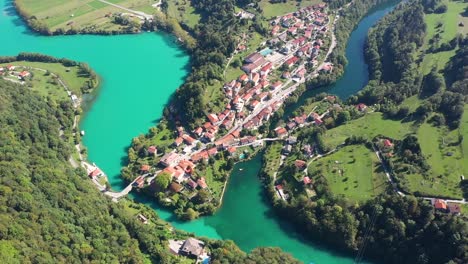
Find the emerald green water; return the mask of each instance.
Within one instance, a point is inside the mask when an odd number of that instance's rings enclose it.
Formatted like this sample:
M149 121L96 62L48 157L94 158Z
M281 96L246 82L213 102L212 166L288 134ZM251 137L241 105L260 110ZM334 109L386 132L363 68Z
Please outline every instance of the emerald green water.
M93 101L80 125L86 132L84 143L88 149L89 160L97 163L108 175L113 189L122 189L122 182L119 176L120 167L125 163L126 151L133 137L146 132L162 115L162 109L175 90L182 82L187 73L188 56L174 44L169 36L151 33L136 35L110 36L74 36L44 37L31 33L16 14L10 0L0 0L0 31L2 42L0 46L0 55L14 55L23 51L43 53L58 57L66 57L74 60L86 62L101 76L102 82L98 95ZM187 223L179 223L170 212L158 209L156 205L146 201L141 197L133 197L154 207L162 218L172 223L176 227L205 237L232 239L244 250L248 251L257 246L278 246L306 263L352 263L352 258L341 256L336 252L305 241L287 224L275 218L268 203L264 200L257 176L261 163L260 157L255 157L253 160L237 165L230 179L222 207L216 215ZM367 81L367 70L362 55L362 43L368 29L390 9L387 7L376 10L361 22L349 41L347 56L353 71L347 81L339 82L328 91L336 93L341 96L346 96L360 89Z

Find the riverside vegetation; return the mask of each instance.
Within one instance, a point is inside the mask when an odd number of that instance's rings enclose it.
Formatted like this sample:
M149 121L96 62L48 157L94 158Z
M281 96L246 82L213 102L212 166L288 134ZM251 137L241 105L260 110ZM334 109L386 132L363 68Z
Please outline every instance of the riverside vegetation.
M190 234L172 229L167 223L159 219L153 210L143 205L126 200L119 203L112 202L96 190L81 167L74 168L69 162L70 157L76 152L73 141L68 141L67 136L76 133L73 122L76 113L70 99L61 97L52 97L36 92L35 81L28 85L22 85L0 79L0 131L0 150L1 192L0 259L3 263L20 263L34 261L44 262L63 261L88 261L121 262L192 263L192 260L172 255L167 248L168 239L186 239ZM205 240L210 251L213 263L233 262L240 263L270 263L276 261L280 263L299 263L289 255L283 253L277 248L257 248L248 255L239 250L235 244L229 241ZM62 61L70 67L80 64L67 60L59 60L48 56L23 54L15 57L2 58L3 61L17 61L19 57L23 62L26 57L44 61L41 65L45 68L57 68L56 62ZM143 213L150 221L146 224L142 223L136 216ZM55 86L49 89L62 89ZM76 90L80 87L72 86Z
M388 201L384 205L394 209L390 211L384 211L390 215L394 215L394 212L402 208L410 208L407 210L403 210L403 212L406 212L412 208L417 208L420 210L416 210L412 216L421 216L422 221L417 222L417 224L421 224L416 230L420 230L418 228L425 228L425 224L430 223L424 220L427 215L427 219L431 219L434 214L429 211L428 207L423 203L420 204L418 200L416 205L412 201L412 206L408 207L405 204L406 199L412 199L410 198L391 198L383 197ZM447 217L449 216L439 215L436 212L435 216L435 220L431 221L431 227L436 226L440 228L442 225L444 231L447 230L446 234L451 234L463 229L463 223L460 224L460 219L454 218L453 222L449 222L451 218ZM346 211L348 208L345 206L336 206L336 203L327 198L324 198L325 202L323 203L325 210L316 213L321 216L328 210L332 209L338 212L342 212L344 210L342 217L338 217L333 221L326 223L333 227L332 223L347 223L346 219L352 220L351 214ZM429 252L425 251L421 253L418 257L422 262L432 260L439 260L444 261L448 259L452 256L458 256L452 260L459 261L462 257L458 252L454 252L454 250L460 250L459 247L453 247L456 249L451 248L443 252L446 253L439 256L435 256ZM345 248L352 247L356 248L361 242L361 244L365 242L367 238L364 233L364 236L359 237L355 240L359 241L354 244L353 240L355 238L351 236L347 236L347 238L341 241L347 245L342 245L344 244L340 245ZM303 210L306 215L308 216L310 221L304 222L305 225L308 225L308 229L313 230L310 232L316 232L317 225L312 225L309 223L315 223L313 219L309 213L313 210L308 207L307 205L306 210L302 207L292 211L291 212L297 213L297 211ZM368 219L374 219L375 214L376 211L380 212L377 206L372 207L372 204L368 209L362 208L362 213L358 216L363 216L367 215ZM343 229L349 230L352 235L354 231L360 233L362 231L356 231L356 226L353 227L353 220L349 226L345 225L347 224L340 225L339 231L343 231ZM462 232L458 232L458 235L455 235L455 242L457 245L461 245L461 250L463 253L463 245L467 243L462 239L457 239L457 236L466 237L466 234ZM384 250L383 253L387 254L391 254L395 252L404 252L404 246L399 247L389 247L388 251ZM330 234L330 230L335 230L334 228L330 229L324 228L318 234L324 236ZM359 228L366 228L366 226L373 226L372 223L374 221L369 221L366 223L364 222L360 223ZM418 233L418 235L414 237L414 241L419 241L424 242L424 236L421 236L421 233ZM429 237L433 237L432 229L430 230L426 228L423 233ZM382 252L382 249L378 246L381 245L377 243L373 248L377 249L376 253L377 252ZM383 224L387 223L388 218L379 218L377 219L383 219L378 221ZM215 20L220 18L208 16L208 19ZM421 252L421 247L417 247L414 252ZM336 236L341 238L341 234L338 231L334 233L339 235ZM447 241L445 237L440 237L441 241ZM195 98L201 99L198 94L195 93ZM378 198L381 199L379 203L384 203L384 198ZM314 208L314 203L311 203L310 208ZM191 118L186 118L181 121L185 121L185 122ZM167 111L168 115L166 116L171 116L169 110ZM189 96L184 98L186 99L193 98ZM409 258L408 261L414 260L414 258ZM212 48L211 51L214 53L215 48ZM297 214L300 217L305 215L302 214ZM193 103L198 102L204 102L195 100ZM401 219L395 218L394 222ZM224 29L221 25L218 29ZM204 79L201 77L197 77L201 80ZM298 205L303 205L305 204L298 203ZM331 213L330 214L334 217L336 216ZM333 192L325 192L329 194ZM201 65L197 65L199 66L194 67L201 67ZM407 224L410 224L409 219ZM365 12L360 15L363 16ZM196 121L196 115L194 115L195 119ZM360 230L366 230L364 229L357 229ZM200 53L200 57L201 55L204 53ZM328 220L329 218L324 217ZM170 124L169 122L165 124ZM393 241L393 238L390 240ZM181 99L180 97L177 99ZM309 203L305 203L306 205ZM400 200L403 199L404 201ZM336 64L339 65L339 63Z
M461 61L466 58L467 36L455 19L445 20L437 19L446 15L459 17L464 11L462 3L457 1L420 1L416 0L401 4L370 31L365 51L370 70L370 82L361 92L342 103L336 98L321 94L307 101L294 115L299 116L306 110L329 111L321 126L301 129L296 133L298 141L284 161L280 161L283 145L275 143L267 148L262 175L268 194L279 214L293 222L310 236L355 253L358 262L365 250L368 256L390 263L465 263L468 259L466 252L468 245L466 237L468 230L466 215L453 215L435 210L429 202L418 197L440 197L456 199L466 198L466 181L462 176L468 173L466 169L466 103L466 68ZM304 148L307 144L315 146L315 153L328 156L314 158L305 169L293 160L309 160ZM390 184L386 183L384 169L391 171L399 189L410 195L397 194ZM372 157L376 148L380 149L383 165ZM366 171L358 170L365 163ZM451 246L445 249L448 240Z
M159 158L148 154L148 147L157 146L159 157L170 150L177 136L173 131L183 126L189 131L203 123L207 113L225 106L227 102L223 93L207 101L206 93L213 89L221 89L221 81L229 81L223 75L223 69L228 56L236 50L236 44L245 34L254 35L260 35L261 39L266 40L270 34L267 28L259 6L254 3L253 8L247 9L257 15L253 21L240 20L234 16L235 1L216 1L210 4L205 2L201 3L191 2L199 14L203 14L199 24L192 30L197 42L196 46L191 50L192 58L191 64L192 70L186 81L178 90L171 106L165 109L164 118L157 127L151 128L148 135L141 135L133 140L129 153L129 165L122 170L122 176L128 181L135 179L141 172L142 165L159 163ZM198 166L196 172L197 178L203 177L209 180L211 193L204 190L190 195L179 194L180 186L175 186L174 192L165 192L171 182L161 177L160 189L151 188L144 188L146 193L155 197L158 202L173 209L180 219L191 219L196 218L200 215L213 214L219 205L227 177L235 162L239 160L236 154L233 159L228 152L224 151ZM294 102L299 97L306 87L322 85L332 82L341 74L345 63L344 52L346 40L356 24L372 7L383 1L357 1L348 8L339 11L340 18L336 24L337 48L330 54L330 59L334 64L334 71L330 74L320 74L315 84L309 83L303 85L286 100L286 104ZM282 109L277 112L269 123L272 124L282 116ZM339 8L347 3L331 1L330 6ZM268 134L268 124L261 127L260 131ZM250 156L255 149L248 147L246 157ZM260 49L256 40L251 49ZM213 88L218 83L218 88ZM242 6L248 6L244 2ZM246 150L242 148L239 152Z

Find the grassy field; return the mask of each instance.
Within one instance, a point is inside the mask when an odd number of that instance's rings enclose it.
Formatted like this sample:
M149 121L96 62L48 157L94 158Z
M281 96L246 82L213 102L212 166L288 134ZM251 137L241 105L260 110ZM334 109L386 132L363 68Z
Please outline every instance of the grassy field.
M383 113L377 112L366 114L364 117L350 121L348 124L328 130L324 138L325 142L333 148L345 141L345 139L353 135L358 136L364 136L369 139L371 139L380 134L396 139L401 139L406 135L413 133L416 130L412 127L412 123L403 123L398 120L383 119L382 114Z
M184 23L190 27L192 27L192 28L199 22L200 18L200 14L197 14L194 9L190 3L190 0L175 0L171 1L168 1L168 5L167 14L170 16L175 18L179 21Z
M425 20L427 27L427 33L424 46L421 48L423 53L429 46L429 40L433 39L436 34L439 34L440 38L439 43L447 43L456 37L457 33L468 34L468 17L464 17L460 16L467 4L462 1L452 1L446 0L444 1L448 8L447 12L440 14L431 14L425 15ZM425 56L421 68L423 74L429 73L433 66L436 65L438 69L443 69L451 57L455 55L456 50L450 50L441 52L424 54ZM464 22L465 26L463 27L458 26L459 22ZM443 26L438 27L439 23Z
M288 13L296 11L298 8L298 2L294 1L288 1L285 3L279 3L273 4L268 0L261 0L259 4L263 11L263 15L268 19ZM320 0L304 0L299 3L299 7L303 7L320 3L324 2Z
M31 17L33 15L45 23L52 31L61 28L66 30L71 27L75 28L80 28L96 26L96 28L108 30L117 30L120 26L112 23L110 18L105 14L120 13L127 12L121 9L96 0L51 0L47 1L27 0L15 0L16 4ZM144 12L148 14L153 14L156 10L152 5L158 1L153 0L108 0L108 2L114 3L130 9ZM74 24L70 25L71 21Z
M461 190L459 187L460 175L468 175L468 163L462 152L462 145L458 144L459 140L459 130L449 131L445 128L438 128L424 122L419 128L417 132L418 139L421 147L422 153L431 167L428 178L418 174L411 174L405 177L408 181L408 186L411 191L417 191L425 195L436 196L443 196L457 198L462 198Z
M464 140L463 138L461 150L463 157L465 161L468 159L468 105L466 104L465 103L464 109L464 113L461 121L459 130L461 135L463 135ZM466 161L465 163L466 166ZM468 178L468 175L466 175L467 176Z
M78 76L79 67L66 67L59 63L52 63L30 62L18 61L20 62L7 63L16 66L24 66L26 70L31 72L34 76L31 81L32 88L31 89L38 92L41 96L50 96L55 99L66 99L68 96L66 92L62 86L53 82L53 77L40 70L32 69L27 69L30 67L46 70L59 76L59 77L69 88L73 93L79 96L81 95L81 88L88 79L87 78ZM7 65L5 64L0 64L0 67Z
M361 202L372 198L384 191L387 185L385 175L380 167L380 163L374 153L362 145L345 146L337 152L314 162L308 168L311 173L319 171L327 180L332 192L337 195L341 195L355 202Z
M266 161L264 171L270 176L271 176L276 172L278 172L280 163L281 150L283 146L281 142L273 142L272 144L267 150L264 155L264 160Z

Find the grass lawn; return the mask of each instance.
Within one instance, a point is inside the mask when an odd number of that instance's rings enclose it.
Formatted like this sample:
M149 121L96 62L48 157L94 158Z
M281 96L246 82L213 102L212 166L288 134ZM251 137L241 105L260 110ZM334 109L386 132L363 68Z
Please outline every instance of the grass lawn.
M419 99L418 95L414 95L414 96L409 97L404 100L401 104L400 106L404 107L408 107L409 108L410 112L414 112L420 105L422 101L422 100Z
M332 192L337 195L341 195L353 201L360 202L370 199L383 192L387 185L385 176L380 166L380 162L373 152L362 145L353 145L344 147L337 152L314 162L308 168L309 172L321 171L321 174L326 178Z
M30 16L34 15L41 21L43 21L51 30L55 30L59 28L68 29L71 27L78 28L90 27L95 26L100 29L115 30L121 27L112 23L110 18L104 16L109 13L126 13L122 9L106 4L97 0L50 0L46 1L28 0L15 0L17 5ZM150 6L158 1L152 0L108 0L108 1L122 6L127 8L152 14L156 12L156 8ZM67 25L72 21L74 25Z
M408 187L413 192L417 191L425 195L443 196L457 198L462 198L461 190L459 187L460 175L468 175L468 163L462 152L461 144L457 144L459 130L449 131L445 128L438 128L424 122L419 128L417 134L423 155L431 167L428 178L418 174L410 174L405 177L408 181ZM449 152L453 156L448 156Z
M268 19L288 13L296 11L298 9L297 4L298 6L298 2L294 1L288 1L285 3L277 3L273 4L268 0L262 0L258 3L263 11L263 15ZM299 3L300 7L303 7L320 3L324 2L323 1L317 0L304 0Z
M462 117L459 130L464 139L462 142L462 149L461 149L463 156L464 160L467 160L468 158L468 104L465 104L464 109L464 113Z
M342 125L327 131L324 137L325 142L333 148L345 141L345 139L353 135L360 136L364 136L371 139L380 134L395 139L401 139L405 136L414 132L414 128L412 127L412 123L402 123L398 120L383 119L382 114L383 113L377 112L365 114L365 116L355 120L350 121L346 125Z
M207 105L209 109L206 110L210 112L215 112L217 113L223 111L225 108L224 98L226 98L223 91L223 83L219 82L218 80L214 80L212 85L207 86L204 92L203 99L204 97L204 105Z
M74 94L81 96L81 88L88 79L85 77L78 76L79 67L66 67L59 63L51 63L33 62L17 61L19 62L7 63L13 65L26 67L25 69L33 74L33 77L31 81L32 89L36 91L43 96L50 96L56 99L67 99L68 95L62 86L58 84L54 84L52 81L52 76L46 76L45 72L34 69L26 69L29 67L42 69L58 75ZM0 66L5 66L8 64L0 64Z
M240 68L236 68L229 66L227 67L225 78L226 82L228 82L232 80L236 79L244 73Z
M448 8L447 12L440 14L431 14L425 15L425 20L427 27L427 33L425 41L422 51L425 51L429 46L429 42L436 34L440 34L440 43L447 43L451 40L456 37L457 33L467 33L467 26L468 18L460 16L467 4L462 1L452 1L446 0L444 1ZM434 64L439 69L443 69L451 57L455 55L456 50L425 54L425 56L421 67L423 74L429 73ZM465 22L465 27L459 27L458 25L461 21ZM442 26L438 28L437 26L440 22Z
M269 147L265 153L263 158L265 162L265 166L264 170L269 176L273 176L273 174L279 170L281 151L283 146L281 142L273 142L270 147Z
M191 0L176 0L172 1L168 1L168 7L167 14L170 16L175 18L179 21L184 23L193 28L199 21L201 16L195 12L195 11L194 7L190 4Z

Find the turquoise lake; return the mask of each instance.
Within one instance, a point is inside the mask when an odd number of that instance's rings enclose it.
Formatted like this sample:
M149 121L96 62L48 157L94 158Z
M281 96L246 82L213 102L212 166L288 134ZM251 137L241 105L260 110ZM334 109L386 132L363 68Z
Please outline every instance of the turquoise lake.
M102 82L96 97L92 101L79 127L87 132L83 140L88 150L89 160L95 163L105 171L113 188L121 189L123 183L119 176L119 172L126 159L126 150L132 138L146 132L162 115L163 108L188 72L189 57L173 43L173 37L163 34L148 33L137 35L102 36L68 36L44 37L30 32L16 13L10 1L0 0L0 32L3 40L0 46L0 55L15 55L23 51L38 52L58 57L64 57L88 63L101 77ZM264 200L260 183L257 176L261 163L259 156L248 162L237 164L230 179L222 208L213 216L186 223L178 222L170 212L157 209L157 206L140 197L133 197L155 208L162 218L170 222L176 227L202 236L234 240L243 250L248 251L257 246L278 246L306 263L353 263L353 258L342 255L313 243L307 242L288 224L277 219L273 213L268 202ZM345 98L361 89L367 82L367 67L361 54L367 30L394 6L383 6L372 11L370 15L363 19L351 36L347 48L347 57L349 61L344 77L334 85L326 89Z

